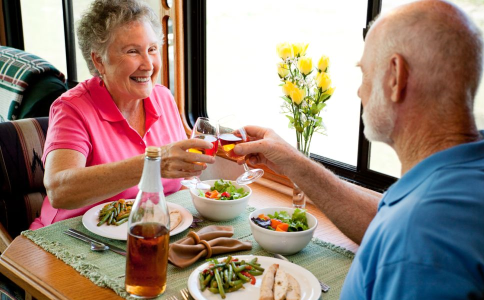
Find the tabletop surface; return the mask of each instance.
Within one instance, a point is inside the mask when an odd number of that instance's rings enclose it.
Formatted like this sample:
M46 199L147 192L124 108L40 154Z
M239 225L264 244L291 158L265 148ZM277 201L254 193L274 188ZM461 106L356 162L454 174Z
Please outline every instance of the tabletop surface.
M111 290L97 286L87 278L81 275L74 269L41 248L24 236L18 236L0 257L0 271L39 300L44 299L122 299ZM253 193L248 205L258 208L280 206L289 206L291 202L291 189L268 180L263 179L256 183L252 184ZM341 233L313 204L307 204L307 210L318 218L319 224L314 236L320 239L355 252L359 247Z

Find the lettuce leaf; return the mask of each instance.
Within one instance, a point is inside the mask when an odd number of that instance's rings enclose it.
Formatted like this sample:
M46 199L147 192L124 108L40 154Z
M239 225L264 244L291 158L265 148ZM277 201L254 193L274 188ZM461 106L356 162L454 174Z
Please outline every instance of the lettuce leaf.
M248 195L250 193L244 191L244 188L240 188L238 189L229 181L219 180L215 181L215 182L213 187L211 187L211 191L216 190L220 193L226 192L230 194L230 197L221 197L220 201L221 200L232 200L242 198Z
M275 212L273 215L269 214L269 218L273 219L277 219L285 223L289 224L288 232L303 231L309 229L306 216L306 211L303 209L296 208L291 218L288 213L285 211Z

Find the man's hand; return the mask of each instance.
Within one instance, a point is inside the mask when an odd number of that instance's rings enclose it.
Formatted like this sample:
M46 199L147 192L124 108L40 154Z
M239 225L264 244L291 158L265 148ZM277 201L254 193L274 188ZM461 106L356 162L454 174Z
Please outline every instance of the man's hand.
M246 126L245 129L252 141L245 143L237 144L233 151L238 155L246 155L246 159L252 164L264 164L276 172L287 176L286 170L289 165L290 167L292 159L300 155L297 150L286 142L271 129L254 126ZM237 163L242 164L243 160Z

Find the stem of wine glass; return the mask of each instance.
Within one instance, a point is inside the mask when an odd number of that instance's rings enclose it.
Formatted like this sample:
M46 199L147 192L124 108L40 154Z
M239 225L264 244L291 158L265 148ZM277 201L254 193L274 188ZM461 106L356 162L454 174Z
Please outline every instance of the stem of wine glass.
M243 165L245 172L249 172L250 170L247 164L244 162Z
M210 189L210 185L207 184L202 182L201 181L198 176L196 177L195 178L196 182L195 186L197 189L206 190Z

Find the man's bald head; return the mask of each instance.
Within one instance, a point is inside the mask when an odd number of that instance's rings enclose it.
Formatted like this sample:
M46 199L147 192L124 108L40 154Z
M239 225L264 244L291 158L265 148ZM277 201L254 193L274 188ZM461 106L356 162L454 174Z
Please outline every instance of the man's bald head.
M384 68L392 54L399 54L403 56L408 66L409 72L413 78L418 92L425 98L446 100L457 99L466 99L467 108L472 110L473 102L482 74L483 62L483 43L482 34L479 29L462 10L449 2L436 0L423 0L404 5L390 12L375 22L368 35L368 40L372 40L377 65Z

